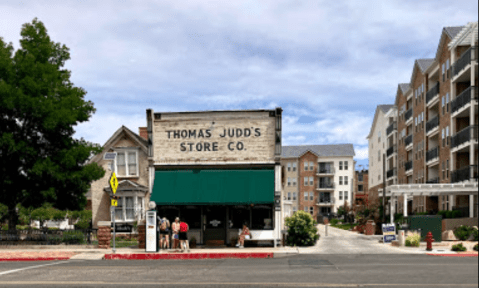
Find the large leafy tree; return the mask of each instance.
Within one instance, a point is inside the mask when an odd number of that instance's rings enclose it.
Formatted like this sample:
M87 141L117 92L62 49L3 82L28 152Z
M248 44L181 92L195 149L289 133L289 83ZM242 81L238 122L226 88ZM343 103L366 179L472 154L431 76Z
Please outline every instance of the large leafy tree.
M43 23L35 19L30 23L24 24L21 31L20 48L14 52L12 44L8 44L0 37L0 187L0 202L8 206L9 227L15 228L18 218L15 207L19 204L25 207L39 207L48 202L58 209L82 210L86 202L86 194L92 181L99 179L104 175L105 171L95 163L86 165L87 160L93 155L100 152L101 148L82 139L73 139L74 128L77 124L87 121L95 111L93 103L84 99L86 91L70 82L70 71L64 68L65 62L70 59L69 49L64 45L52 42Z

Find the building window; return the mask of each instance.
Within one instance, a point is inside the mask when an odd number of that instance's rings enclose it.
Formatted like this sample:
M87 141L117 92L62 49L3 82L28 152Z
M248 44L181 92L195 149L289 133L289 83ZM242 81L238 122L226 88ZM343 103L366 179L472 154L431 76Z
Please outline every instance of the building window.
M310 160L309 165L309 171L314 171L314 162L311 162Z
M296 171L297 165L297 163L293 163L292 167L293 171Z
M341 176L339 176L339 185L343 185L343 177Z
M293 215L296 211L297 213L297 208L295 205L293 208Z
M309 193L308 192L304 192L304 200L307 201L308 201L309 195L308 197Z
M341 191L339 191L339 200L343 200L343 192Z
M122 197L118 197L118 203L115 209L115 220L120 221L132 221L136 220L135 217L137 211L139 215L143 215L143 197L131 197L133 196L126 197L120 196ZM136 204L135 202L136 199Z
M287 179L287 186L291 186L291 179L289 176Z
M344 176L344 185L348 185L348 176Z
M308 177L304 177L304 186L308 186Z
M314 207L312 207L314 206L310 207L310 214L313 215L314 213Z
M297 193L295 192L293 192L293 200L297 200Z
M304 162L304 171L308 171L308 162Z
M344 170L348 170L348 161L345 161L344 164Z
M311 192L309 193L310 197L309 195L309 200L312 201L314 200L314 192Z
M450 78L450 63L448 58L446 61L446 79Z
M309 185L311 186L315 186L313 185L314 183L313 184L313 180L314 182L313 177L309 177Z
M291 171L291 163L287 163L287 171Z
M347 201L348 199L348 193L349 195L348 191L344 191L344 200Z
M379 131L378 134L378 144L381 140L381 131Z
M445 65L443 62L442 67L442 80L444 83L445 79Z
M449 160L446 160L446 178L449 178Z
M295 186L296 186L297 182L297 179L296 178L292 178L292 185Z
M446 126L445 128L445 132L446 136L445 145L449 145L449 126Z
M117 176L121 177L124 176L137 176L138 174L137 156L137 152L135 151L123 151L117 153L116 162L116 170Z
M288 196L287 195L287 200L291 200L291 192L288 192L287 194Z
M339 170L343 170L343 161L339 161Z
M308 212L309 211L309 207L307 206L305 206L304 209L305 212Z
M378 151L378 162L380 162L381 158L380 151Z
M445 96L443 96L442 99L442 113L444 116L445 112Z
M446 93L446 112L449 112L449 93Z
M363 185L358 185L358 191L361 192L363 191Z
M440 131L442 131L442 146L445 147L445 129L444 128Z
M361 173L359 174L358 175L358 182L363 182L363 174Z
M445 162L442 162L442 178L445 179L446 178L445 175Z

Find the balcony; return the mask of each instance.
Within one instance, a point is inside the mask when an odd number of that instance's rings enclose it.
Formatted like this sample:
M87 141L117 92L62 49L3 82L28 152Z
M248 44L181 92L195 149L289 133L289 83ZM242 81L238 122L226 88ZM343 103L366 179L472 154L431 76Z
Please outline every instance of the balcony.
M316 205L321 206L329 206L334 205L335 201L335 199L333 198L322 198L324 199L319 199L317 203L316 204Z
M334 166L327 166L319 165L318 168L317 174L318 176L327 175L329 174L330 175L334 174L335 172Z
M438 158L439 156L439 147L434 147L436 148L431 149L426 152L426 163L427 163L433 160Z
M433 118L426 123L426 134L427 134L432 131L439 126L439 117L437 116Z
M432 184L439 183L439 177L435 177L437 178L432 178L426 181L426 184Z
M332 182L320 182L317 188L315 189L318 190L334 190L335 184Z
M397 122L394 122L388 126L386 130L388 137L393 131L397 131Z
M387 179L391 178L395 176L397 176L397 170L398 169L395 168L391 169L386 172L387 175Z
M477 60L478 56L478 54L477 56L478 51L477 47L472 47L467 50L467 51L463 53L459 59L452 65L452 70L453 78L455 77L464 69L470 64L472 60Z
M412 144L413 139L413 135L411 134L412 135L407 135L409 136L405 137L404 142L406 147L410 145L411 144Z
M413 169L413 161L409 161L405 163L405 171L408 171Z
M478 166L476 165L471 165L456 170L451 173L451 178L452 183L455 183L470 180L478 180Z
M388 157L389 157L395 153L397 153L397 147L398 146L394 145L390 147L389 147L386 152L387 156Z
M408 110L405 113L405 121L408 122L410 118L411 120L413 115L413 110L412 108Z
M457 96L451 103L451 107L452 111L453 114L461 109L471 102L473 100L477 101L478 97L479 91L476 86L471 86Z
M430 104L428 103L437 96L439 95L439 90L440 86L438 81L428 92L427 90L426 97L426 104Z
M472 125L470 126L465 128L454 135L451 140L452 147L453 149L470 141L477 141L478 137L478 126L476 125Z

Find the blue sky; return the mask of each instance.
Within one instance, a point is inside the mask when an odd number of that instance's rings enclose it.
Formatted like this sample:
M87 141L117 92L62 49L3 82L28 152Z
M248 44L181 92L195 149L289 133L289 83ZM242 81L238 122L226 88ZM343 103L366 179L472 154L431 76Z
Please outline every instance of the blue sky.
M146 109L151 108L158 112L233 109L283 108L283 145L354 143L358 164L367 165L367 137L377 104L393 104L398 83L409 82L415 58L434 58L443 26L462 26L477 19L478 2L473 0L441 1L290 1L282 0L244 1L1 1L0 6L0 36L18 48L21 25L36 17L45 24L52 39L69 47L72 59L66 65L72 72L72 82L88 91L87 99L94 102L97 111L89 122L78 126L76 136L102 144L123 124L134 131L146 124Z

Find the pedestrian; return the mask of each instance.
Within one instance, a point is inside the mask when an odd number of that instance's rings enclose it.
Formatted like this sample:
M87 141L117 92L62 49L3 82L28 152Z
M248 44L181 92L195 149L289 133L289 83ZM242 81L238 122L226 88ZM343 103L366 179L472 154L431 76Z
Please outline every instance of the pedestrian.
M189 245L187 237L187 233L189 229L189 227L187 223L186 223L183 218L180 223L180 229L179 234L180 246L182 250L182 251L187 250L188 253L189 251Z
M164 217L161 219L160 228L160 247L163 249L167 249L169 246L169 234L170 224L166 217Z
M172 245L173 245L172 249L177 249L177 248L179 245L179 238L180 224L179 217L176 217L175 220L172 225Z
M250 233L249 228L248 228L246 223L243 224L243 228L240 232L237 245L235 247L244 248L244 240L246 239L250 239Z
M157 233L158 245L158 249L161 249L161 243L160 228L162 220L160 216L158 214L157 216Z

